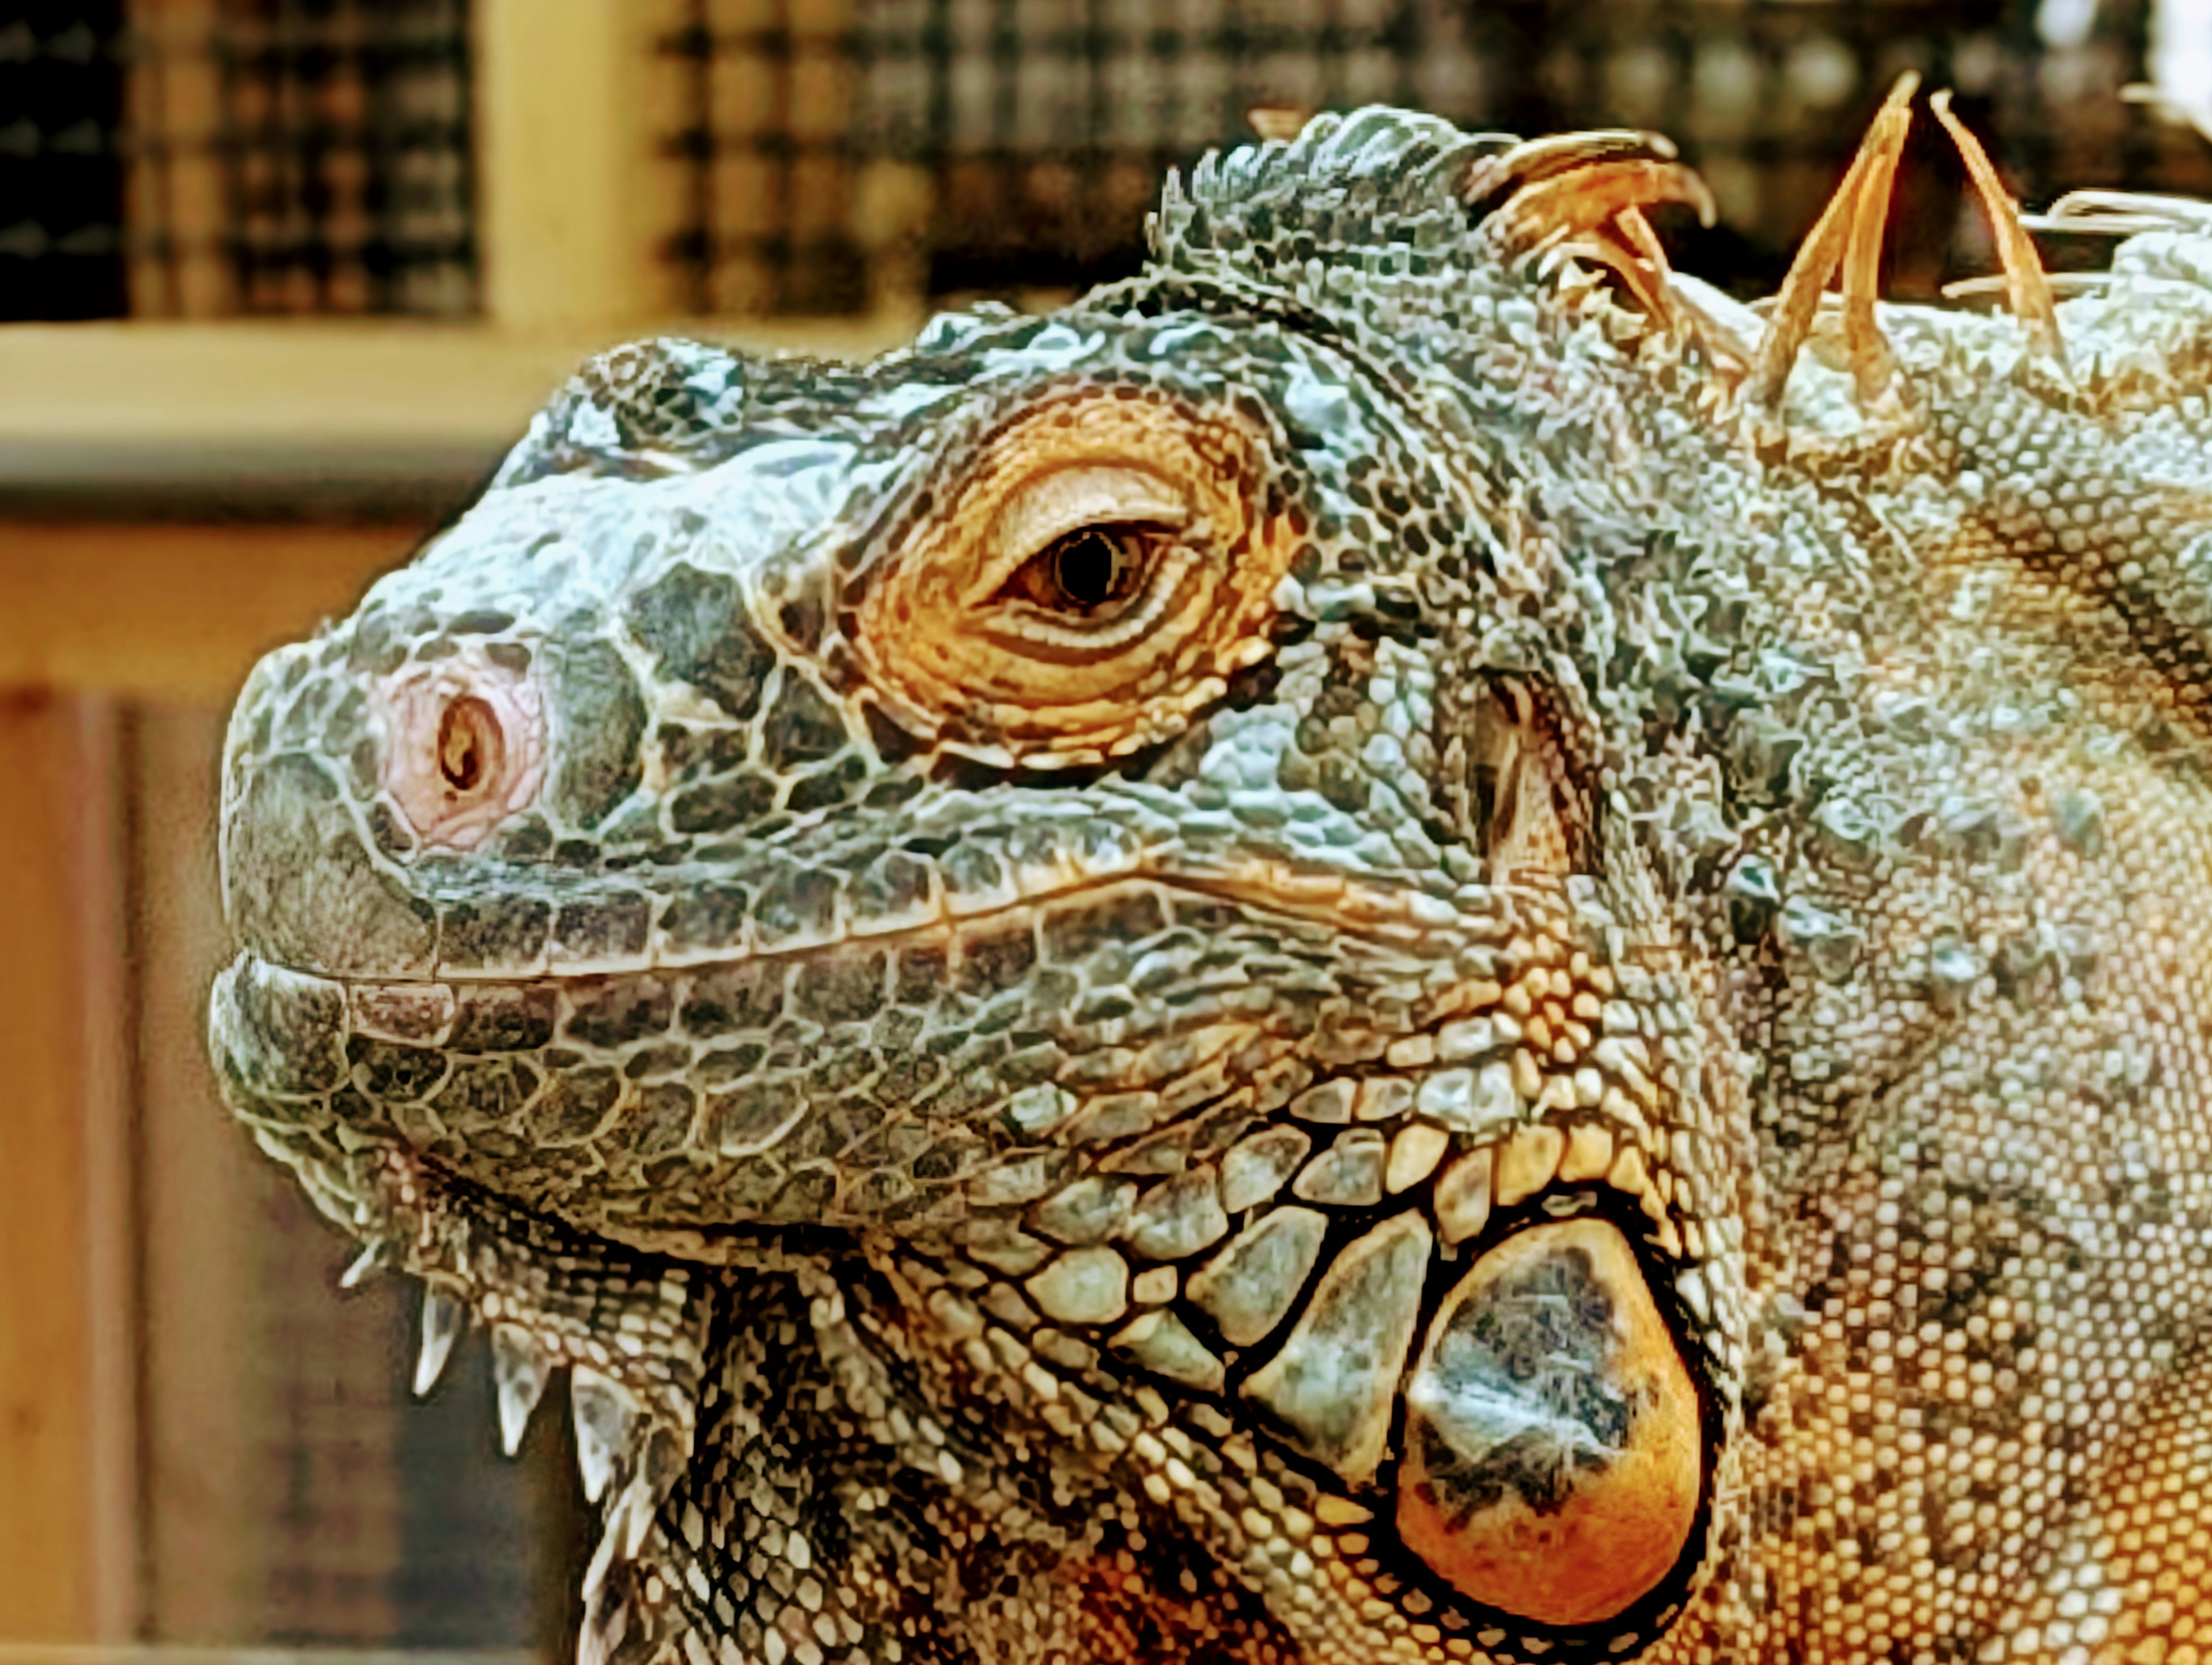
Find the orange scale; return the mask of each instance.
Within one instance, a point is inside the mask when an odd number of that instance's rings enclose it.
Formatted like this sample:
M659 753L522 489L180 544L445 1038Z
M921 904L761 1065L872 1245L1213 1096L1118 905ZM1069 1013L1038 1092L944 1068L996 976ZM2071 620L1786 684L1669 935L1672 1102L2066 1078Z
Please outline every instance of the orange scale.
M1654 1590L1683 1561L1695 1531L1705 1467L1705 1437L1696 1390L1628 1243L1610 1223L1583 1218L1528 1230L1499 1244L1473 1267L1437 1312L1407 1391L1407 1448L1400 1468L1396 1523L1401 1541L1453 1588L1487 1606L1537 1623L1571 1627L1609 1620Z

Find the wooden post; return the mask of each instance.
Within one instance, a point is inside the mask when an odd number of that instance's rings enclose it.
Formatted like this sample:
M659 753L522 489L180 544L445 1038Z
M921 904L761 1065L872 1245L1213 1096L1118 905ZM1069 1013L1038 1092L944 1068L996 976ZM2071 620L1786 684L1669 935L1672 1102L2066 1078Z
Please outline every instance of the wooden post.
M135 1031L137 988L128 956L127 722L116 701L100 696L75 701L74 869L69 888L82 958L77 986L77 1033L81 1065L79 1104L84 1138L88 1379L91 1419L89 1504L94 1634L103 1644L135 1640L143 1613L139 1505L140 1445L138 1154Z
M261 1634L264 1547L253 1528L255 1372L252 1277L268 1185L255 1187L262 1161L215 1101L205 1046L205 992L228 948L215 870L213 813L223 726L221 709L163 706L142 713L132 751L134 955L140 981L140 1099L146 1376L158 1385L143 1407L149 1633L163 1642L236 1643Z
M670 118L665 70L655 48L656 36L677 20L669 0L476 0L473 42L478 142L478 230L485 313L501 329L542 333L633 324L671 311L672 275L659 256L659 238L673 224L672 167L658 155Z
M127 1080L128 1024L122 1004L116 720L107 706L15 689L0 693L0 1054L9 1071L0 1131L7 1180L0 1215L0 1637L75 1642L128 1640L137 1625L136 1418Z

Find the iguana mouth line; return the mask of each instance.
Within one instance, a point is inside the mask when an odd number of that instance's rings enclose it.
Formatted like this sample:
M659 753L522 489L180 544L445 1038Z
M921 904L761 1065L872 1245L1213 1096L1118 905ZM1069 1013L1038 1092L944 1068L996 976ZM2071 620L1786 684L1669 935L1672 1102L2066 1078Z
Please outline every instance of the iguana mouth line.
M1026 893L1000 905L873 931L854 928L836 935L769 947L733 947L690 953L652 950L640 955L522 965L512 969L443 968L417 975L340 973L289 961L246 947L244 953L270 969L355 991L405 991L478 986L561 985L627 976L738 969L750 966L798 964L852 951L957 945L1010 922L1039 922L1048 909L1148 890L1248 908L1280 923L1310 927L1333 942L1352 938L1381 949L1432 951L1457 927L1465 941L1501 940L1511 933L1500 927L1525 909L1553 913L1561 907L1565 876L1543 875L1547 884L1507 882L1462 887L1459 894L1493 903L1485 914L1468 910L1412 884L1398 888L1358 884L1350 875L1296 869L1285 862L1267 862L1249 875L1155 872L1132 872Z
M854 1259L861 1258L858 1231L850 1227L805 1221L769 1219L625 1231L604 1221L587 1225L571 1219L556 1206L541 1212L581 1242L600 1245L620 1255L686 1266L723 1267L777 1263L797 1241L852 1238ZM427 1218L447 1212L464 1216L472 1203L490 1194L484 1186L398 1138L374 1134L368 1142L394 1174L404 1173L410 1191L403 1209L393 1212ZM357 1228L372 1238L355 1279L395 1251L401 1256L390 1268L429 1282L438 1271L407 1263L404 1245L422 1235L422 1226L402 1227L387 1221ZM718 1255L686 1251L711 1241L727 1245L730 1252ZM527 1315L514 1311L507 1316L526 1323Z
M629 1226L617 1219L601 1219L588 1228L588 1234L628 1251L699 1265L742 1266L782 1246L781 1240L808 1236L897 1240L882 1227L769 1220ZM1633 1182L1599 1175L1580 1179L1553 1178L1537 1190L1495 1208L1488 1223L1455 1246L1455 1254L1472 1261L1521 1232L1545 1224L1605 1213L1609 1210L1632 1224L1647 1197L1656 1199L1647 1177L1639 1173ZM1389 1215L1426 1206L1420 1194L1389 1198L1383 1205L1342 1215L1350 1237ZM1471 1147L1500 1156L1510 1147L1515 1129L1499 1129L1487 1144ZM1662 1257L1665 1252L1653 1242L1651 1254ZM434 1163L424 1165L445 1176Z

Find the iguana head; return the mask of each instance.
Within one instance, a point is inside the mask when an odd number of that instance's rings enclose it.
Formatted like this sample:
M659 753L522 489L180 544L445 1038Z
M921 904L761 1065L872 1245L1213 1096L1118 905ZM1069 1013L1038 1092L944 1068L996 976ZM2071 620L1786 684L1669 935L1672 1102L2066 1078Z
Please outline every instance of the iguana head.
M1780 897L1751 829L1817 805L1785 721L1825 627L1787 580L1817 471L1774 481L1744 405L1743 314L1664 267L1638 206L1698 191L1640 135L1521 146L1377 110L1207 162L1164 202L1146 275L1042 318L988 311L938 319L911 349L856 368L652 342L598 361L544 412L477 505L340 623L262 663L237 707L224 771L225 890L241 951L214 1000L214 1043L236 1112L374 1257L425 1279L430 1374L465 1310L492 1328L511 1444L553 1367L572 1367L586 1488L605 1499L586 1653L746 1660L1624 1658L1668 1637L1729 1553L1745 1399L1783 1322L1756 1280L1766 1206L1748 1097L1789 994L1848 978L1860 945L1839 914ZM1813 369L1799 417L1857 438L1842 376ZM1757 994L1735 957L1756 940L1771 992ZM1974 344L2008 340L2005 321L1955 319Z

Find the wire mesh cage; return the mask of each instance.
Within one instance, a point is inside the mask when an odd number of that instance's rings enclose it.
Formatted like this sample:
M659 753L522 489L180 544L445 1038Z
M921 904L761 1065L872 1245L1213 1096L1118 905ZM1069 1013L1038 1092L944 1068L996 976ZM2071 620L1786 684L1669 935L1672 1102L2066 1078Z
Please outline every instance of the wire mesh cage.
M1958 90L1961 107L2030 199L2087 185L2212 191L2212 163L2196 136L2160 128L2120 96L2144 71L2148 7L2115 0L1792 0L1788 3L1644 0L1601 6L1573 0L687 0L689 17L662 45L689 64L687 105L665 149L688 177L689 222L667 246L698 311L852 309L884 294L1076 288L1133 270L1161 172L1249 137L1254 109L1315 110L1385 100L1427 109L1474 127L1524 133L1597 125L1635 125L1671 134L1714 186L1725 229L1704 240L1702 268L1749 290L1771 286L1835 184L1875 102L1905 70ZM1960 215L1957 166L1931 143L1902 199L1893 263L1905 293L1924 293L1987 255L1984 234Z
M131 123L123 137L133 176L134 302L140 312L465 313L476 303L469 39L465 0L222 0L203 11L170 7L140 13L127 39Z
M186 316L268 313L466 313L477 298L466 0L221 0L133 5L34 0L0 9L0 317Z
M659 167L653 193L677 204L656 257L682 309L704 314L848 313L969 291L1066 290L1132 270L1161 172L1249 135L1253 108L1324 109L1382 100L1429 109L1472 126L1524 133L1606 124L1650 127L1675 137L1715 189L1725 228L1690 258L1747 289L1771 285L1844 167L1868 113L1899 72L1950 86L2019 191L2032 201L2084 185L2212 191L2212 148L2124 102L2121 89L2145 75L2152 0L654 0ZM478 304L471 12L465 0L33 0L0 12L0 312L14 317L289 312L462 313ZM1904 293L1923 293L1986 255L1981 232L1959 215L1956 166L1933 143L1905 176L1892 264Z

